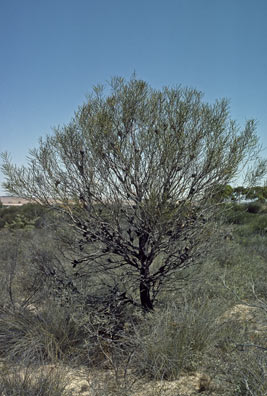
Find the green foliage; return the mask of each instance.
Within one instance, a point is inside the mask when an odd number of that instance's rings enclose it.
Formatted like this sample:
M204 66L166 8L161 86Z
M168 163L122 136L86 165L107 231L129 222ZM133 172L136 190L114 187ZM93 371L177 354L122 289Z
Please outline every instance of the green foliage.
M224 202L233 199L233 192L234 192L233 188L229 185L218 185L214 193L214 197L213 199L217 202Z
M238 186L233 189L233 195L234 199L238 201L242 200L246 198L247 190L248 189L243 186Z
M267 186L256 186L245 189L245 193L246 199L250 200L254 200L256 199L259 201L264 202L267 198Z
M266 236L267 232L267 218L266 214L255 219L255 220L252 224L252 233L265 234Z
M19 229L30 230L34 229L36 223L38 219L39 218L37 218L30 220L25 217L25 216L21 214L17 214L15 217L15 219L10 223L6 222L4 227L12 230Z
M9 208L3 207L1 207L0 210L0 228L3 228L6 222L9 222L13 221L18 212L17 213L17 208L13 207L7 207Z
M30 203L21 206L13 207L3 207L5 206L0 207L0 229L4 227L14 229L32 229L37 227L41 227L44 221L47 211L44 206L39 205Z
M267 186L260 186L246 187L244 186L232 187L228 185L221 185L219 186L218 187L218 198L225 201L230 200L237 201L252 200L256 200L260 202L264 203L267 198Z
M244 204L233 203L235 202L228 204L224 205L222 214L223 220L229 224L244 224L250 221L251 215L247 210L247 206Z
M251 240L253 239L255 235L266 235L267 231L267 218L266 214L250 214L250 215L246 217L246 221L244 221L241 226L237 228L237 233L242 239L243 244L246 238Z

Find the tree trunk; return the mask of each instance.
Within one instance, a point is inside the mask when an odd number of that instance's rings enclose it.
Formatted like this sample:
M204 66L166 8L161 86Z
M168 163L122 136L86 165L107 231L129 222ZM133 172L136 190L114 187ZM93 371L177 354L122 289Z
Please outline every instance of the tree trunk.
M140 299L142 307L143 308L145 312L152 311L153 309L153 304L150 297L150 288L148 284L144 281L140 281Z
M140 278L140 299L142 307L146 313L147 312L153 310L153 304L151 300L150 293L150 285L151 285L149 281L149 267L150 263L148 262L147 251L146 247L149 236L148 232L143 232L139 237L139 258L141 263Z

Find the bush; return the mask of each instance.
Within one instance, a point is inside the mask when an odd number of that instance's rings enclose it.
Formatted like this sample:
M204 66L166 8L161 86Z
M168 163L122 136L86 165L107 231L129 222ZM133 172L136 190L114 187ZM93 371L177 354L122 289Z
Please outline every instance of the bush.
M135 342L135 352L133 358L133 364L137 375L146 376L151 379L176 379L182 370L192 370L200 359L205 349L210 345L214 331L214 322L215 313L214 309L201 301L196 301L188 303L185 301L183 306L179 307L173 304L162 310L148 315L140 326L136 328L132 337Z
M257 202L252 202L247 205L247 210L250 214L251 213L255 214L260 212L262 208L262 204L260 202L256 201Z
M251 217L251 215L247 210L246 206L242 204L233 204L235 203L231 204L225 205L225 209L223 212L223 218L226 223L233 224L244 224L250 221Z
M8 207L0 206L0 228L2 228L6 225L16 223L18 218L23 218L28 223L33 225L38 228L42 227L45 221L45 219L48 213L47 209L43 206L37 204L30 203L20 206L12 207ZM16 227L18 228L24 228L23 227Z
M4 396L66 396L71 395L66 389L66 380L62 374L54 368L46 371L45 366L42 370L26 368L9 368L5 367L1 370L0 379L0 394Z
M50 266L53 266L55 259L55 244L52 240L53 237L41 230L34 231L16 230L13 231L6 229L0 231L1 235L0 242L0 287L1 285L0 294L1 298L0 302L0 306L14 305L16 303L23 306L23 302L34 304L45 302L50 293L47 289L47 275L41 272L39 267L42 265L45 266L49 262ZM46 249L46 257L38 255L37 247L32 247L35 243L39 250L44 245Z
M254 347L246 348L238 353L236 352L232 358L232 362L229 362L229 370L227 374L227 379L230 383L234 384L234 394L237 396L266 396L267 392L267 363L266 352Z
M72 358L78 355L77 349L83 343L83 335L82 331L71 318L68 312L62 308L54 306L50 304L45 310L35 313L27 309L19 308L16 310L8 309L0 311L0 355L5 358L14 362L23 361L32 363L41 361L54 362L60 359Z
M237 229L237 233L241 238L240 242L243 244L253 240L256 235L264 236L267 235L267 216L264 214L261 214L257 215L252 215L253 217L252 221L249 223L245 224L241 226Z
M260 217L256 218L252 225L252 229L254 233L261 234L267 234L267 215L261 215Z

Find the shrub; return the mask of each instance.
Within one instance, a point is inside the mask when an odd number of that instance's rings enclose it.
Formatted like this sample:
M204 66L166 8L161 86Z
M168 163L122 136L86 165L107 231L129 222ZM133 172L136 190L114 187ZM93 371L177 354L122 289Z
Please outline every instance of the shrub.
M55 252L55 244L52 240L53 236L46 233L42 230L33 231L17 230L13 231L6 229L0 231L1 235L0 242L0 287L1 285L0 293L1 297L0 304L2 306L14 305L16 303L23 306L23 302L36 305L37 302L43 303L49 295L47 288L47 276L39 270L39 266L45 265L49 261L51 267L55 260L51 252ZM39 249L44 245L46 249L46 257L38 257L37 247L32 247L35 242Z
M41 312L34 313L27 309L19 308L16 310L8 309L0 311L0 354L7 359L14 361L36 362L43 361L54 362L58 359L63 359L73 357L77 352L76 348L82 343L83 339L82 331L71 318L65 309L51 305Z
M256 218L254 222L253 221L252 229L254 233L263 234L267 234L267 216L265 215L261 215L260 217Z
M225 205L225 209L223 212L223 218L226 223L235 224L244 224L250 221L251 217L251 215L247 210L246 206L242 204L236 204L232 203L234 204Z
M262 208L262 204L260 202L256 201L257 202L252 202L247 205L247 210L250 214L251 213L255 214L260 212Z
M265 353L257 348L251 347L241 351L240 350L238 356L236 352L234 360L229 366L229 371L227 377L228 381L235 384L235 388L234 393L237 396L266 396L267 392L267 366L266 351Z
M31 224L35 227L40 228L42 227L46 217L48 214L47 209L43 206L37 204L29 203L21 206L9 207L0 206L0 228L2 228L6 225L16 223L18 223L17 219L23 218L27 223ZM22 227L16 227L19 228L24 228Z
M152 379L172 379L176 378L182 370L192 370L200 359L203 352L210 345L213 334L215 311L209 306L201 301L195 301L188 303L185 301L184 305L179 307L173 304L162 310L153 314L149 314L141 325L135 329L133 336L135 343L135 352L133 358L133 364L137 375L145 375Z
M71 394L66 389L66 380L63 375L63 374L54 368L46 371L45 366L42 370L16 367L11 369L6 367L1 370L0 381L0 394L6 396L66 396Z

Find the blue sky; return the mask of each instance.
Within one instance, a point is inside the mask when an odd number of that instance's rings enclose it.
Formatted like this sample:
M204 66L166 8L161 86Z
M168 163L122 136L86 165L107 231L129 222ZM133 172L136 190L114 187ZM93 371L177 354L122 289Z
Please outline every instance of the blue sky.
M206 101L212 102L217 98L230 98L232 118L236 119L242 126L247 119L254 118L258 121L258 132L262 145L267 148L267 0L87 0L0 0L0 152L8 151L16 164L24 163L29 149L38 146L38 138L52 132L51 128L68 122L79 105L84 102L93 85L104 82L116 75L130 77L133 72L156 88L166 85L172 86L179 84L196 88L204 92ZM0 172L0 183L4 179Z

